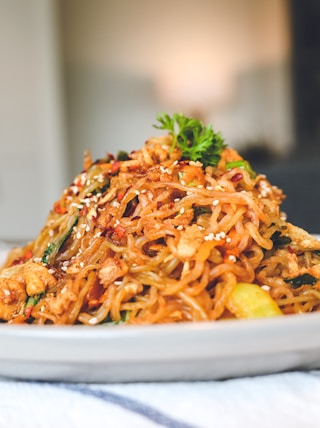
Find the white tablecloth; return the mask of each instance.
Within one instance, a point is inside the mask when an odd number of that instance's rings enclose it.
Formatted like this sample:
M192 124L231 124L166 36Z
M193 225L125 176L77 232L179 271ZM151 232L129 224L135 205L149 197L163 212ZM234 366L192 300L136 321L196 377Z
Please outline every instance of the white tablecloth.
M272 428L276 427L287 428L318 428L320 424L320 372L295 372L221 381L199 382L106 384L78 384L27 382L0 380L0 427L17 428L104 428L108 427L127 428L161 427L180 428L200 427L239 428Z

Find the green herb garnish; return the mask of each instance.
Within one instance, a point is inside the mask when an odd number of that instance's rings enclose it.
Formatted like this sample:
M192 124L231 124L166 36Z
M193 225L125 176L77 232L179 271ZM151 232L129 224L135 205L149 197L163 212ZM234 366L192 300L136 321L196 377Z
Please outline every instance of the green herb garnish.
M226 169L229 170L233 168L239 168L247 171L252 179L256 177L256 173L252 168L250 164L247 160L238 160L236 161L228 162L226 165Z
M296 277L288 279L284 279L285 282L290 284L291 287L295 289L296 289L302 286L303 285L314 285L317 283L318 279L315 277L307 273L306 273Z
M175 113L171 118L168 114L163 113L157 116L157 119L160 125L154 125L155 128L169 131L173 138L172 150L177 146L182 150L182 159L186 159L194 161L199 161L205 166L216 166L219 162L221 153L226 146L222 137L219 133L214 132L211 125L206 126L199 120L186 117L182 114Z

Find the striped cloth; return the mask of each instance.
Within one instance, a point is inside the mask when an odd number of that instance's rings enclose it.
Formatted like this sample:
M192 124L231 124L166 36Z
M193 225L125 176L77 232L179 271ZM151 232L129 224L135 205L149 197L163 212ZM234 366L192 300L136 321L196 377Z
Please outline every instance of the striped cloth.
M0 380L0 428L18 428L114 428L154 428L158 427L179 428L243 428L278 428L314 428L319 427L320 413L320 372L296 372L221 381L198 382L150 383L113 384L92 384L52 383Z

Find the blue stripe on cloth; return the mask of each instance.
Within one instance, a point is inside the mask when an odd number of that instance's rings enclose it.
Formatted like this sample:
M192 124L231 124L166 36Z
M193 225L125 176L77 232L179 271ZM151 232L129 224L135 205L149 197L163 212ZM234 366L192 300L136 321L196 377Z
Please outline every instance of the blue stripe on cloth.
M179 421L148 405L124 396L107 391L95 388L94 389L84 385L79 385L60 383L50 383L47 385L58 387L95 398L121 407L127 410L138 414L166 428L195 428L195 426Z

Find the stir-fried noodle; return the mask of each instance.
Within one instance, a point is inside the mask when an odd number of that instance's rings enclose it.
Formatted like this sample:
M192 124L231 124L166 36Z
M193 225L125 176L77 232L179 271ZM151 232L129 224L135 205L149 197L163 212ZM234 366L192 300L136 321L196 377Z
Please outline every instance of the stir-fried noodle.
M132 152L125 160L117 160L111 156L92 162L89 153L85 158L85 167L54 205L42 230L35 240L24 247L12 249L0 273L0 318L3 322L45 324L88 324L112 323L143 324L214 320L241 317L241 311L252 304L252 296L243 290L247 303L232 302L233 291L240 283L255 284L279 310L279 314L288 314L318 311L320 299L320 242L301 229L288 223L279 208L284 197L282 191L268 182L267 178L241 166L242 158L233 150L224 147L218 165L204 167L203 163L182 159L179 147L172 147L172 134L149 139L141 150Z

